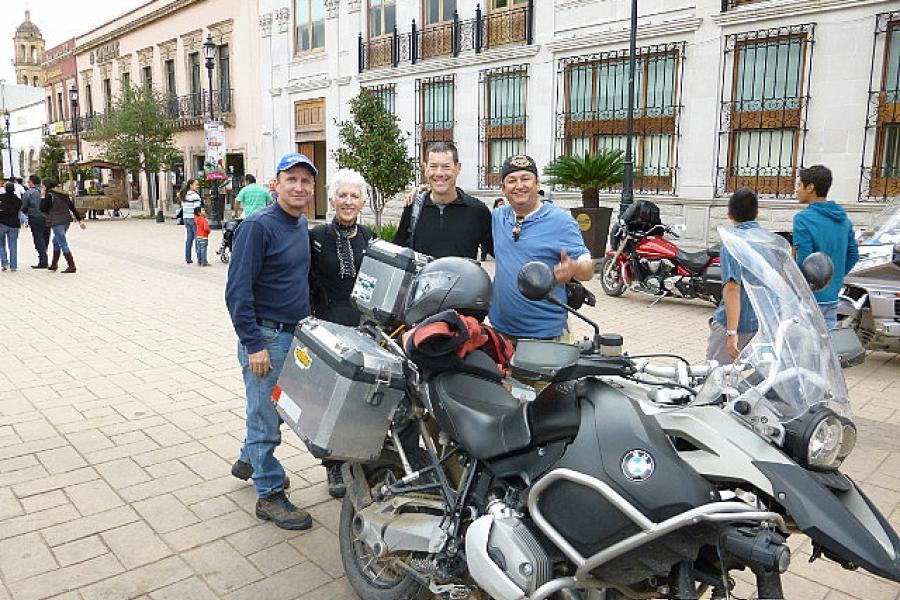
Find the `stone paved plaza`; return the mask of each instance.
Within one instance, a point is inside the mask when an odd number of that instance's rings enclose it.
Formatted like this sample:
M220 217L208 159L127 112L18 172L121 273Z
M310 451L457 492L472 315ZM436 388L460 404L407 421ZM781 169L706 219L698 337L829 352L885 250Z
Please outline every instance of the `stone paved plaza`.
M182 262L183 229L172 224L135 220L90 222L86 231L71 230L70 240L79 270L74 276L28 270L34 259L27 230L20 240L20 271L0 273L0 517L0 600L77 599L89 600L334 599L355 597L342 575L335 534L340 505L327 497L323 470L288 430L277 453L292 477L291 501L311 511L316 523L310 532L288 533L255 518L253 487L229 476L243 436L243 386L235 356L236 340L223 303L226 270L214 253L221 235L214 231L210 243L211 268L201 269ZM900 356L875 353L861 366L847 372L861 439L846 468L900 530ZM676 352L696 361L703 356L710 306L701 302L665 301L650 309L648 299L630 293L619 299L603 297L594 281L599 306L591 312L605 329L620 332L631 352ZM900 587L863 573L851 573L826 562L807 563L809 547L798 539L786 588L790 600L899 600Z

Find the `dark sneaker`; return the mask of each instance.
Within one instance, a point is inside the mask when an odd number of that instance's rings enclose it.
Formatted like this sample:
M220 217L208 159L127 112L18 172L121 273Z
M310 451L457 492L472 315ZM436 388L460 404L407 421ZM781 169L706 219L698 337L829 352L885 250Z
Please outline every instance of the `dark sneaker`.
M255 511L259 519L271 521L280 528L288 530L302 530L309 529L312 525L312 519L309 513L300 509L291 503L282 490L268 497L258 499Z
M342 467L342 463L336 462L334 463L329 463L325 465L326 469L328 484L328 491L330 496L334 498L343 498L346 493L346 486L343 480L341 469Z
M245 481L249 480L253 473L253 468L251 464L240 460L238 460L232 465L231 474L235 477ZM283 485L283 489L290 489L290 478L285 474Z

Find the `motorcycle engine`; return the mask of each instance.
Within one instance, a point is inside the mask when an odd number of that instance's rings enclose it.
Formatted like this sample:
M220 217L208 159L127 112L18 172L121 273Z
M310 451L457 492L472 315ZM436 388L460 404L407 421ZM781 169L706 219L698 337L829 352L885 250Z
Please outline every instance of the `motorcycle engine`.
M664 277L671 274L675 269L675 265L670 260L666 259L652 260L644 258L641 258L641 265L650 273L660 275Z
M494 520L489 536L487 554L517 586L530 594L552 578L552 564L550 558L541 546L534 534L518 516Z

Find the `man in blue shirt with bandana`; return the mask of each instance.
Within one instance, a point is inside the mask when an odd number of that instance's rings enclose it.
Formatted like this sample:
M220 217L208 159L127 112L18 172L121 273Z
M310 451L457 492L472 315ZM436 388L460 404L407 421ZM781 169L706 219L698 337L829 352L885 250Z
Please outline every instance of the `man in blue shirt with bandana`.
M561 307L546 301L530 301L518 290L517 281L518 271L528 262L538 260L553 268L558 284L553 295L566 302L565 284L574 278L583 281L593 278L593 264L577 223L571 215L549 202L543 202L539 192L540 187L537 165L530 156L518 155L506 159L501 170L501 185L508 204L492 212L492 230L496 261L493 295L489 316L491 324L495 329L513 340L521 338L560 339L568 337L568 313Z
M707 360L716 360L720 365L731 364L758 331L758 322L748 296L742 285L742 270L739 264L723 246L720 256L723 289L721 302L710 320L710 331L707 348ZM756 194L750 188L740 188L733 193L729 199L728 215L736 229L758 228L758 200Z

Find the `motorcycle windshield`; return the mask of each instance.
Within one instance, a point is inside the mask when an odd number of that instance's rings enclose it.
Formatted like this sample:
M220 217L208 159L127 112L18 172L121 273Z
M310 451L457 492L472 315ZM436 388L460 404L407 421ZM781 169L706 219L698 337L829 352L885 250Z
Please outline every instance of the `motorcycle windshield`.
M859 241L862 244L900 244L900 199L895 199L874 219L872 227L863 234Z
M746 291L759 323L759 330L735 362L736 369L732 371L730 384L742 393L751 388L768 401L782 423L790 422L814 406L824 405L846 419L852 418L847 387L839 362L832 348L829 333L814 297L792 256L791 249L785 239L761 228L738 229L724 226L718 229L724 246L741 267L741 286Z

